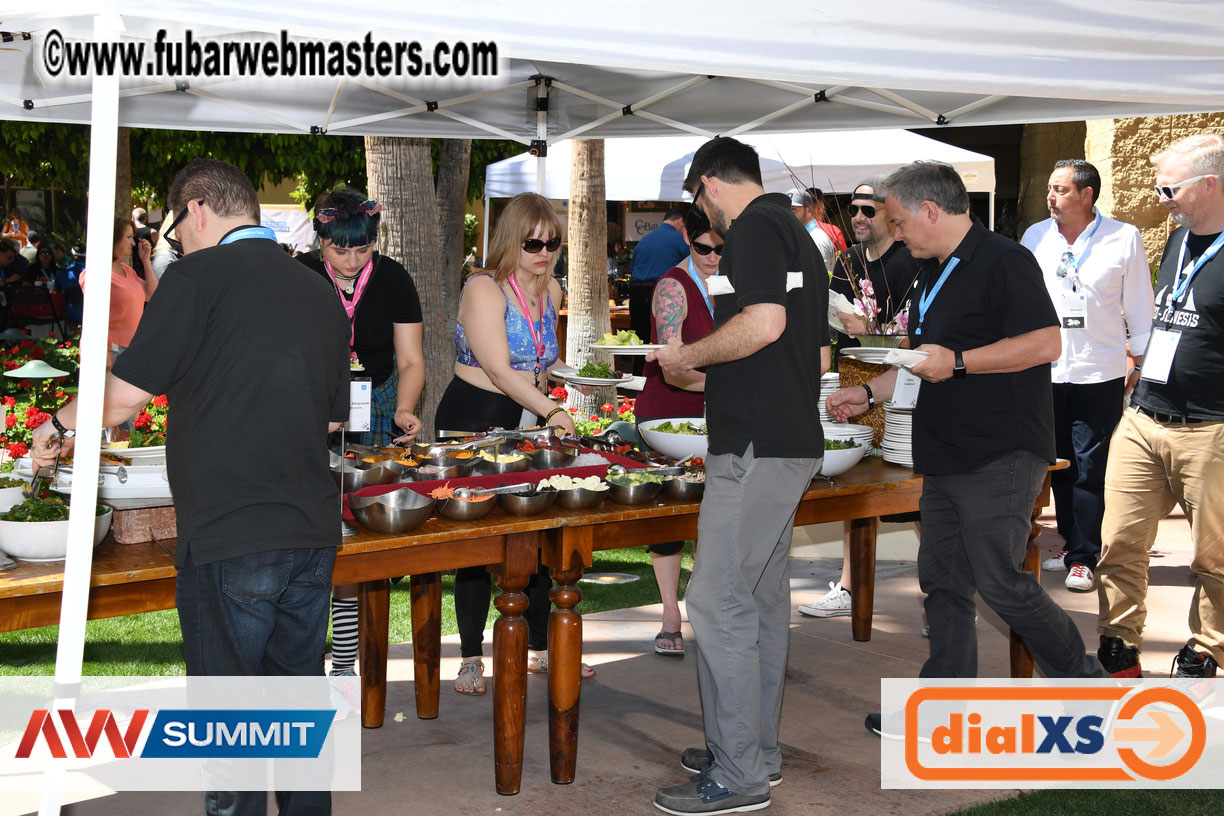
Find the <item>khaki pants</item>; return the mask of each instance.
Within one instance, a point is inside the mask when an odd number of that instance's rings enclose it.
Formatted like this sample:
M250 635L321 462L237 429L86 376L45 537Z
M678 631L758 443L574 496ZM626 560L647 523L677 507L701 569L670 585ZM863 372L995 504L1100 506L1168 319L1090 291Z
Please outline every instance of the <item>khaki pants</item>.
M1199 651L1210 652L1217 662L1224 663L1224 421L1189 424L1160 423L1130 407L1124 413L1112 439L1105 479L1105 515L1102 528L1103 549L1096 574L1099 584L1099 629L1103 635L1121 637L1127 645L1141 647L1146 610L1149 555L1160 522L1179 503L1190 524L1195 553L1191 566L1197 579L1189 614L1190 643Z

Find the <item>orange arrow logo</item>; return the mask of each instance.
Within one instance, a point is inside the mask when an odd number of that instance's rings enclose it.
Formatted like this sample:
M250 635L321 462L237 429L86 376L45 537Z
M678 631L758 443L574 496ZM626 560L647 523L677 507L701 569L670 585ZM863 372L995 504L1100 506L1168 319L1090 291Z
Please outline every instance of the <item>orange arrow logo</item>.
M1113 734L1114 742L1155 742L1156 744L1147 755L1146 759L1160 759L1168 755L1182 740L1187 734L1166 712L1152 709L1148 714L1155 727L1115 727Z

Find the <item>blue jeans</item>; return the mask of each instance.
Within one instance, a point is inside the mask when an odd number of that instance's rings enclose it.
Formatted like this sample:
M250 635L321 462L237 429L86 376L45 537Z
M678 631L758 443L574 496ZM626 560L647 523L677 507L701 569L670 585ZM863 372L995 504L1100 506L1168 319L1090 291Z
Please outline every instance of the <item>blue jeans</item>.
M176 595L188 676L322 676L335 550L331 548L304 548L266 551L197 566L190 561L178 570ZM267 809L265 791L207 791L204 798L206 816L265 816ZM331 813L331 791L275 792L282 816L323 816Z

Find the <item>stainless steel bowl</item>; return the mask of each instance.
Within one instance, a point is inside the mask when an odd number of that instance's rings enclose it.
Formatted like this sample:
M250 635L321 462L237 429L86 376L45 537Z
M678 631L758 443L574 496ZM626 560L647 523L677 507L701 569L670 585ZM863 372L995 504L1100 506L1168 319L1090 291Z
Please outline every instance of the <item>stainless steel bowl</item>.
M392 534L401 534L419 527L431 515L435 505L435 500L406 488L376 496L349 496L349 504L356 519L364 526L376 532Z
M346 460L340 467L331 469L332 476L344 494L354 493L361 488L376 485L388 484L396 481L399 475L396 471L384 466L381 463L374 465Z
M703 496L705 483L685 481L678 476L665 481L663 487L663 495L667 498L679 501L697 501Z
M522 516L528 516L540 514L551 508L557 500L558 492L552 488L529 493L509 494L503 494L499 496L499 502L502 508L513 515Z
M509 462L493 462L481 458L477 465L477 470L490 475L497 475L509 473L521 472L527 470L533 462L525 453L518 460Z
M532 461L532 469L543 470L562 468L569 466L577 456L577 450L568 448L545 447L529 453Z
M616 503L627 505L639 505L649 503L658 497L664 488L662 483L649 483L630 485L619 485L609 480L609 498Z
M453 464L446 466L429 466L441 468L434 472L427 472L424 466L416 470L413 478L417 481L426 481L443 480L470 476L475 468L474 461L461 464Z
M592 490L584 488L573 488L575 489L558 490L557 505L568 510L581 510L592 509L602 504L609 497L609 490Z
M489 496L483 499L474 501L465 501L454 498L438 500L437 507L439 514L447 518L460 521L467 521L479 519L489 514L497 504L497 496Z

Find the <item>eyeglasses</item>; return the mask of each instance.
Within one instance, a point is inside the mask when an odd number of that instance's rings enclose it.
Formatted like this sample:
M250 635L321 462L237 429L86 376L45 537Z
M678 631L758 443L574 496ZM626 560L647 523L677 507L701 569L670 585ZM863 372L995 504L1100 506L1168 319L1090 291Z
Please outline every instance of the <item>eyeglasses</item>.
M547 242L537 238L529 238L523 241L521 245L523 250L530 254L537 254L546 248L548 252L554 252L558 250L563 242L560 236L549 239Z
M1205 178L1220 178L1215 174L1203 174L1179 182L1167 185L1155 185L1154 189L1160 198L1165 199L1173 199L1177 191L1183 187L1191 185Z
M183 246L180 240L171 237L171 235L181 223L185 220L189 213L189 209L185 204L175 217L167 229L161 234L173 250L180 255L184 254ZM202 206L206 200L203 199L196 200L197 206Z
M336 207L318 209L315 214L315 220L322 224L330 223L340 213ZM368 216L376 215L380 213L382 208L381 204L371 199L365 201L358 206L358 211Z
M37 256L51 256L52 252L49 250L41 250L37 252Z
M700 181L694 193L692 201L690 206L696 209L704 215L704 210L698 207L697 203L704 189L704 181Z
M708 255L712 252L721 257L723 253L723 245L714 246L705 244L694 240L691 244L693 250L702 256Z
M878 211L876 207L872 205L860 205L850 204L847 209L851 218L855 217L861 211L866 218L873 219Z
M1059 265L1056 269L1055 273L1058 278L1066 278L1069 273L1074 271L1075 264L1074 261L1074 254L1070 251L1065 251L1061 256Z

